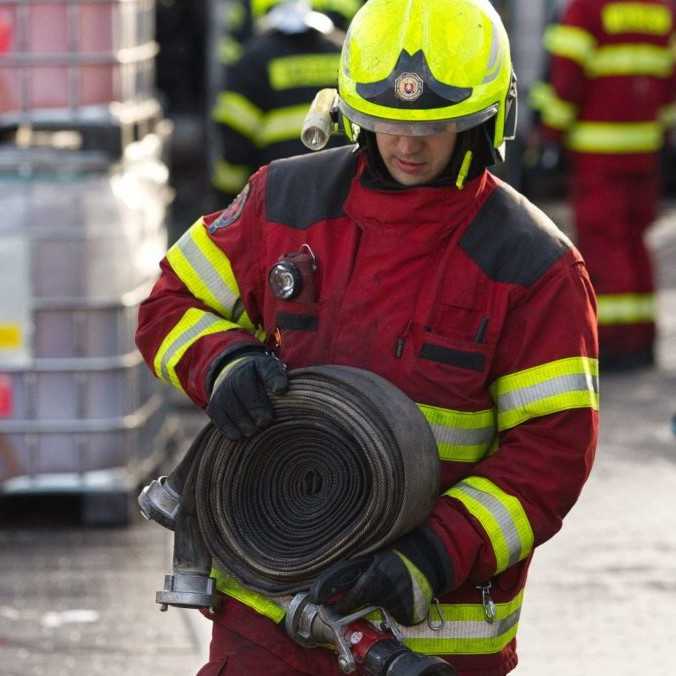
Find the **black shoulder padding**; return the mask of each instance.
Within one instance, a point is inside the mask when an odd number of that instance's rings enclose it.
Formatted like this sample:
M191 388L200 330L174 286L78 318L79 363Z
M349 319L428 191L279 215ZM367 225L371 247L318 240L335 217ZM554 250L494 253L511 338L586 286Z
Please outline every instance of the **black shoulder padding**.
M529 286L538 280L552 265L572 247L571 242L545 214L510 186L504 184L497 187L483 206L461 239L460 245L474 262L494 281Z
M326 219L340 217L343 213L343 204L349 192L351 181L356 169L357 156L352 145L274 161L269 165L266 192L266 210L267 220L299 229L306 229L315 222Z

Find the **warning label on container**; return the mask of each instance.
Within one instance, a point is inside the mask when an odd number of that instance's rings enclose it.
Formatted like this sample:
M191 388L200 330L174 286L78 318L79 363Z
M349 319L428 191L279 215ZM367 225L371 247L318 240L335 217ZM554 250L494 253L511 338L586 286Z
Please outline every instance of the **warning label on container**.
M18 324L6 324L0 323L0 350L7 349L16 349L22 346L21 328Z
M12 413L12 390L10 378L4 375L0 375L0 417L9 417Z
M28 239L19 235L0 236L0 309L0 370L7 366L29 366L32 357L31 348L33 324L32 317L32 292L30 272L30 260L31 252Z

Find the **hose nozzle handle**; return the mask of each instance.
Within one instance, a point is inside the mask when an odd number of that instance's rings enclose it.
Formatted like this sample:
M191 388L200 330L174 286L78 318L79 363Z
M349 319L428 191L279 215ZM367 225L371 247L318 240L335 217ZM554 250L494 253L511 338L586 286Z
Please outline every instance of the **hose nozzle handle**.
M304 119L301 134L301 141L309 150L316 151L323 149L327 144L336 126L337 99L338 95L336 88L321 89L316 95Z

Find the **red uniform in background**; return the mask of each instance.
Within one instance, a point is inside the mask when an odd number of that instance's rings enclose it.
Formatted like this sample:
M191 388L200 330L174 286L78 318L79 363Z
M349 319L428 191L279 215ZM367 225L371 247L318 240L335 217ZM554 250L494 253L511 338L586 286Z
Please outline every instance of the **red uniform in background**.
M674 82L674 59L672 42L674 34L674 5L668 0L645 0L626 2L603 0L571 0L560 21L546 32L545 45L552 56L549 84L536 89L532 100L541 113L545 136L563 142L572 156L572 195L579 248L585 259L599 300L600 366L619 370L654 363L655 322L655 281L651 257L644 240L646 231L656 216L660 190L659 163L665 128L673 116Z

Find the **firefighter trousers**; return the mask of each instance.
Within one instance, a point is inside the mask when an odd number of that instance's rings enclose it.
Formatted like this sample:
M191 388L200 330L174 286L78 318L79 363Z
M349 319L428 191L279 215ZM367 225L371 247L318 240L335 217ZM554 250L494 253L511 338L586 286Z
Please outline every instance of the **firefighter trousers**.
M655 338L655 281L651 254L646 245L645 233L656 217L660 188L658 172L643 173L600 171L576 170L572 178L572 193L578 246L585 260L597 295L599 307L599 335L601 364L626 361L630 366L632 358L640 359L653 353Z

